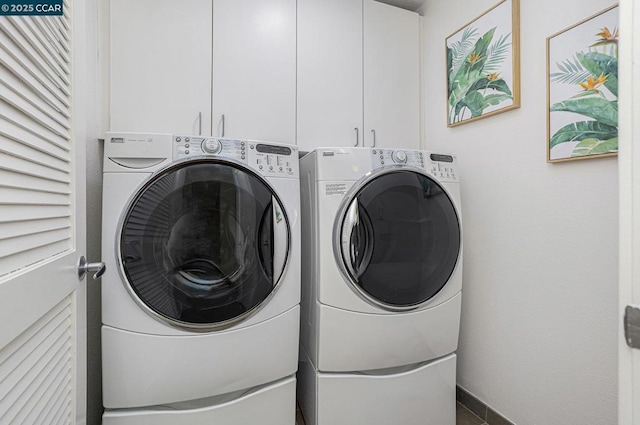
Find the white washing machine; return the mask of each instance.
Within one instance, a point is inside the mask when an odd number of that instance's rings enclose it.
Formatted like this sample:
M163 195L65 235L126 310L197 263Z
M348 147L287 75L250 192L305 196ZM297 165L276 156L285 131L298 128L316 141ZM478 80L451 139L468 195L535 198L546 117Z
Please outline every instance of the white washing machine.
M455 421L455 389L456 351L459 331L462 279L462 238L459 184L455 157L428 152L370 148L322 148L301 158L302 228L303 233L301 339L298 397L307 425L337 425L358 423L380 425L392 423L454 425Z
M105 139L102 254L108 269L102 278L102 338L104 425L179 424L218 423L222 424L255 423L278 425L295 423L295 375L298 359L300 277L300 233L298 152L295 146L264 142L163 134L109 133Z

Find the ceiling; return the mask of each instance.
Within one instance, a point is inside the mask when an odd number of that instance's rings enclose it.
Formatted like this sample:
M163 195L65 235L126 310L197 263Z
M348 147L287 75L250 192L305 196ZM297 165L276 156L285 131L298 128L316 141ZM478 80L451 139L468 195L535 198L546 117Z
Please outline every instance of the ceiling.
M426 0L377 0L377 1L405 9L415 11L426 3Z

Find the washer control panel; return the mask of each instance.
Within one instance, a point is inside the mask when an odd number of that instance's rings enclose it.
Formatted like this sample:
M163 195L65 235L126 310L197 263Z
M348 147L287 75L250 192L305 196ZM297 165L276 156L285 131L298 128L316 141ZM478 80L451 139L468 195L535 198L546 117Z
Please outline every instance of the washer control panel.
M268 144L256 142L249 142L249 148L251 165L258 169L262 174L269 176L283 176L296 177L299 175L298 166L298 153L296 147Z
M198 136L187 136L175 135L173 141L173 156L174 160L197 156L215 155L233 159L240 162L247 164L247 153L248 145L246 141L239 140L215 138Z
M459 182L456 167L456 161L453 155L431 153L427 155L427 163L428 161L427 171L441 181L450 182Z
M373 168L376 169L384 166L395 165L406 165L421 168L425 168L425 153L420 151L410 150L382 149L376 149L371 150Z
M298 177L298 147L250 140L245 140L210 137L174 135L173 140L173 161L196 156L213 156L231 159L251 167L265 176Z

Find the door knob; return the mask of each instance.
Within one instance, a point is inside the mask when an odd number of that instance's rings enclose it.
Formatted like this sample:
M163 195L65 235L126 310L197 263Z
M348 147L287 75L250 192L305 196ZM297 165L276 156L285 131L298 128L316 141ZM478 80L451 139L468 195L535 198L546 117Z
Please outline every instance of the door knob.
M81 281L84 277L87 272L95 272L92 279L96 280L104 274L106 270L106 266L104 262L88 263L84 256L80 256L77 269L78 271L78 276Z

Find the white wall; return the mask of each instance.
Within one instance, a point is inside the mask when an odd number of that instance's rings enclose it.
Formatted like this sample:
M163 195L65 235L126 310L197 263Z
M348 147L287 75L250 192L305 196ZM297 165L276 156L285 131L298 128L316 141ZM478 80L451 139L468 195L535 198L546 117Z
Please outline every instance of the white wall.
M556 164L546 164L546 37L559 31L611 5L612 0L555 0L521 1L521 56L522 108L451 129L446 127L446 81L444 40L449 35L495 4L497 0L429 0L424 8L425 82L426 148L454 153L458 156L462 192L465 253L462 321L459 347L458 384L517 425L562 425L585 424L613 425L617 423L617 191L617 158L594 159Z

